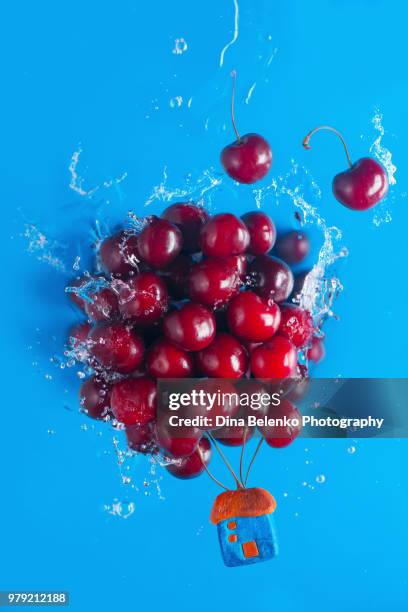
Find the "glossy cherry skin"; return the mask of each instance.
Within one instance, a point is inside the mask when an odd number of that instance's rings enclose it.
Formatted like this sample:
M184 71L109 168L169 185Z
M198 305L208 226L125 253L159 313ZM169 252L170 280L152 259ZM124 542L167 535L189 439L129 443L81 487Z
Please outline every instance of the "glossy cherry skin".
M166 313L168 306L168 294L166 284L157 274L150 272L144 272L131 278L125 283L121 284L119 292L119 307L122 317L136 324L143 325L155 323Z
M321 362L324 358L325 354L325 348L322 339L317 337L313 337L309 348L307 354L308 359L313 362L317 364Z
M224 258L233 255L237 255L245 252L249 244L249 233L244 223L237 217L231 213L223 213L212 216L201 229L200 234L200 246L203 254L209 257L213 257Z
M102 265L106 271L112 274L122 276L138 270L138 265L139 257L137 245L138 240L136 235L122 230L105 239L100 246L99 251L99 258Z
M334 195L338 201L347 207L354 210L363 211L373 207L387 195L389 184L386 172L382 165L372 158L366 157L360 159L353 164L351 168L335 176L332 187Z
M251 353L250 362L251 372L255 378L268 379L283 379L294 375L296 370L297 362L297 353L296 348L288 339L281 336L276 336L256 349Z
M177 463L173 463L166 466L167 471L171 473L172 475L181 479L190 479L199 476L205 469L204 465L207 466L210 461L212 452L211 449L211 444L207 438L202 438L199 443L195 451L190 456L180 459Z
M189 280L190 274L193 264L191 257L183 253L179 254L165 270L160 272L160 276L165 280L170 297L177 300L181 299L185 299L188 297L189 287Z
M290 401L282 399L279 406L272 407L268 412L268 417L275 419L282 419L286 416L287 420L291 420L291 424L285 425L268 425L259 428L268 445L274 448L284 448L294 441L301 431L302 427L302 418L300 412Z
M96 322L106 321L112 319L117 318L119 314L119 309L118 298L115 292L105 286L91 296L90 295L92 301L86 302L85 311L89 317L91 319Z
M248 273L254 286L253 290L262 297L266 298L270 298L279 303L287 300L292 291L294 282L293 274L288 265L279 259L271 256L264 255L255 258L249 267Z
M80 403L82 411L90 417L94 419L105 419L111 415L110 406L110 397L111 391L109 385L102 379L94 375L83 382L80 388Z
M178 347L164 338L160 338L149 350L146 357L146 364L147 372L154 378L185 378L192 377L194 372L194 363L191 354Z
M244 442L248 442L252 437L254 433L254 427L237 426L227 426L216 430L213 434L217 441L228 446L236 447L237 446L242 446Z
M111 409L116 419L121 423L127 426L131 426L135 425L142 426L156 418L157 398L157 394L156 383L151 378L145 377L138 378L130 378L122 380L113 385L111 395Z
M218 333L215 337L214 341L205 349L197 353L196 358L197 367L204 376L216 378L240 378L245 374L248 364L248 356L246 350L238 340L231 335L226 333Z
M235 255L227 257L221 260L227 266L233 269L238 275L242 282L245 279L247 271L248 264L246 255L241 254L239 255Z
M156 452L158 448L155 433L154 421L150 421L146 424L141 426L134 426L126 427L125 430L128 446L132 450L144 454L150 454Z
M202 433L197 427L171 426L169 422L169 413L163 413L158 420L156 428L156 435L159 446L165 451L174 457L187 457L193 453L202 437Z
M262 342L271 338L276 332L280 323L280 311L278 306L271 300L266 300L251 291L245 291L238 294L230 303L227 310L227 319L230 332L235 336L242 340L252 342Z
M262 255L268 253L274 246L276 238L276 229L271 217L260 211L253 211L245 214L241 217L243 221L248 229L250 237L250 241L248 249L248 253L255 255Z
M201 228L209 219L209 214L203 208L191 203L177 203L170 206L160 216L178 227L182 233L183 243L183 250L189 253L195 253L200 250L199 243L199 236Z
M192 267L189 280L189 293L191 300L205 305L212 308L215 307L219 308L224 305L238 292L240 284L240 278L237 272L237 265L229 265L223 260L214 258L210 258L202 261Z
M306 345L309 341L313 333L314 329L313 319L308 311L304 310L297 306L289 304L283 304L280 306L281 314L281 322L279 327L278 334L287 338L298 348Z
M180 253L182 246L182 235L179 228L165 219L161 219L157 217L151 217L147 224L138 237L138 249L141 259L153 269L157 269L166 268Z
M90 353L102 367L124 374L129 373L137 369L142 361L144 353L144 347L142 339L137 334L121 323L113 323L107 324L99 325L93 329L89 335L89 349Z
M214 339L216 329L214 315L206 308L200 304L190 302L181 307L180 310L173 311L166 316L163 323L163 330L164 334L167 339L183 349L189 351L198 351L207 347Z
M310 251L310 244L308 236L304 232L298 231L291 231L279 236L276 242L275 248L276 256L289 264L297 264L304 260L308 255Z
M253 133L249 133L225 147L221 153L221 162L225 170L229 176L240 183L249 184L254 183L264 178L270 169L272 164L272 152L270 146L266 140L258 134Z

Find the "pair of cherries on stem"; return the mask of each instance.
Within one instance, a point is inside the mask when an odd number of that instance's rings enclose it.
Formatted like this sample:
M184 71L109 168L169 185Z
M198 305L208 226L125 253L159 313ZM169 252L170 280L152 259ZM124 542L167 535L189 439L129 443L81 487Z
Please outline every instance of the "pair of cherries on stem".
M383 166L371 157L364 157L352 163L347 146L341 134L335 129L329 126L319 126L307 134L303 141L303 145L306 149L310 149L309 141L313 134L320 130L328 130L334 132L340 139L346 152L349 168L334 177L332 187L334 195L338 201L348 208L360 211L366 210L374 206L382 200L387 194L389 186L387 174ZM234 105L236 82L236 72L232 71L233 85L231 104L231 115L233 127L237 138L234 142L226 146L221 153L221 163L229 176L240 183L251 184L263 179L269 171L272 165L272 151L268 142L261 135L254 133L250 133L241 137L235 123Z

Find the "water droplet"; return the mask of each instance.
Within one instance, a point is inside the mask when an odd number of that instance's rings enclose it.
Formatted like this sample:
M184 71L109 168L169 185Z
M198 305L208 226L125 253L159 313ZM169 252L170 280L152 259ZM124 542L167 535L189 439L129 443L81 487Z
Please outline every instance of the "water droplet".
M172 98L171 98L169 103L171 108L178 108L182 106L183 100L182 96L176 96Z
M347 452L350 454L354 454L356 451L356 447L354 446L350 446L347 448Z
M315 479L317 483L322 484L326 481L326 479L325 475L321 474L315 477L317 478Z
M182 37L180 38L176 38L175 40L174 49L173 47L172 53L176 55L180 55L187 51L188 47L186 40Z

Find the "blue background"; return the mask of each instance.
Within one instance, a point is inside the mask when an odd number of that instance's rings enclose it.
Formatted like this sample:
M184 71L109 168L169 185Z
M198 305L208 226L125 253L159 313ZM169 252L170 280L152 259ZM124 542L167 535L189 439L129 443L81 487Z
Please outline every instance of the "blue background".
M234 6L232 0L154 2L73 0L56 2L15 0L2 6L0 42L2 62L0 184L2 246L3 370L1 441L0 589L69 589L72 610L162 610L255 609L261 611L405 610L407 606L407 446L404 440L300 440L282 452L265 449L254 470L251 483L267 487L278 499L277 519L281 552L274 562L229 570L222 565L215 529L207 520L217 489L205 476L190 482L176 481L160 470L161 497L144 457L130 462L129 473L138 490L121 483L110 428L92 424L76 411L78 380L72 372L62 371L50 358L61 354L65 333L76 315L67 305L63 290L68 275L41 261L51 245L30 254L24 232L32 223L58 244L50 248L72 265L76 254L90 248L89 220L118 221L131 209L140 214L167 166L169 186L185 186L187 173L193 173L193 181L211 166L219 173L218 152L232 137L228 114L231 68L238 69L237 113L242 132L257 131L269 138L275 154L273 176L288 173L291 158L306 166L323 190L319 208L329 225L340 226L350 256L337 266L345 290L334 307L341 320L327 322L327 358L317 371L320 376L407 376L406 231L408 216L404 167L407 162L406 3L402 0L320 0L240 1L239 39L226 51L224 66L219 67L220 51L232 37ZM397 182L386 204L393 221L375 226L372 212L356 215L337 204L330 193L332 175L346 165L341 147L328 135L316 136L313 151L306 154L299 145L304 134L316 124L328 122L344 132L354 158L367 154L374 135L370 121L378 105L388 132L384 139L398 168ZM211 199L213 209L243 212L254 207L253 190L225 181ZM128 172L124 182L86 198L69 189L69 161L81 142L83 151L78 166L86 190ZM268 199L264 208L290 226L293 220L293 206ZM134 513L126 520L105 511L115 498L136 504ZM189 49L181 55L172 54L176 37L186 39ZM155 200L148 211L159 212L166 204ZM252 83L258 83L248 105L244 101ZM169 100L182 95L182 106L173 108ZM265 66L275 47L279 50L269 67ZM322 236L312 230L317 251ZM215 459L214 471L220 474L223 466ZM325 483L315 481L323 473Z

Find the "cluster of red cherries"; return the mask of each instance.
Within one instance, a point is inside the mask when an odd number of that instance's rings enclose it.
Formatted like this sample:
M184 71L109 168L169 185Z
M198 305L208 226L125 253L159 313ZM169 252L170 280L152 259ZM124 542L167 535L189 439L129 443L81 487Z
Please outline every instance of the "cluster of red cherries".
M145 453L163 452L178 461L168 463L167 469L178 478L190 478L204 472L211 456L211 440L231 445L244 445L254 432L247 427L232 426L209 432L205 427L170 430L168 415L159 413L156 380L168 378L204 378L213 380L226 391L234 391L233 380L251 379L254 392L265 392L268 380L307 381L307 366L298 362L300 354L317 363L323 358L324 350L319 330L315 330L311 314L299 306L296 297L302 289L304 274L295 279L290 265L302 262L309 250L309 240L303 232L290 232L278 237L273 221L262 211L250 212L239 218L229 212L211 216L200 206L184 202L170 205L160 217L149 217L140 233L122 230L104 240L98 254L101 274L75 279L67 290L70 298L88 316L88 321L77 326L70 332L70 345L77 359L86 363L95 373L82 384L80 392L82 408L91 418L113 420L125 429L129 446L132 450ZM333 131L343 143L349 167L333 179L333 194L346 207L361 211L372 207L387 195L388 181L384 168L373 159L366 157L353 163L342 135L330 126L321 126L311 131L302 142L306 149L315 131L323 129ZM235 73L230 117L237 139L221 151L221 162L228 175L239 183L250 184L265 178L272 165L272 149L260 134L250 133L241 137L236 128L234 114ZM260 431L269 446L282 447L292 443L301 428L268 427ZM300 415L290 400L302 393L302 383L295 389L287 388L288 394L271 416L300 420ZM218 408L218 415L238 416L240 406L228 402Z
M211 442L204 428L170 429L167 414L159 414L157 407L157 380L169 378L208 378L222 384L223 391L234 390L234 381L253 379L254 390L266 389L266 379L298 379L307 376L306 367L298 364L298 354L300 350L316 363L324 356L321 336L316 335L311 315L291 301L297 285L290 265L302 261L309 252L309 240L303 232L291 231L278 237L273 221L263 211L250 212L239 218L229 212L210 216L203 208L192 203L176 203L167 208L160 217L148 217L140 233L123 229L101 242L98 255L100 275L79 277L70 283L68 297L87 315L88 320L70 331L70 345L77 359L86 363L95 373L81 385L80 395L83 412L96 419L113 420L125 429L130 450L146 453L162 452L177 460L166 467L175 477L188 478L201 474L211 457ZM222 443L237 446L250 438L255 431L234 426L212 431L211 435ZM283 433L273 428L266 428L261 432L270 446L281 447L290 443L300 432L294 428ZM278 409L279 416L293 417L299 414L294 405L286 398ZM239 407L230 403L219 408L219 414L237 416Z

